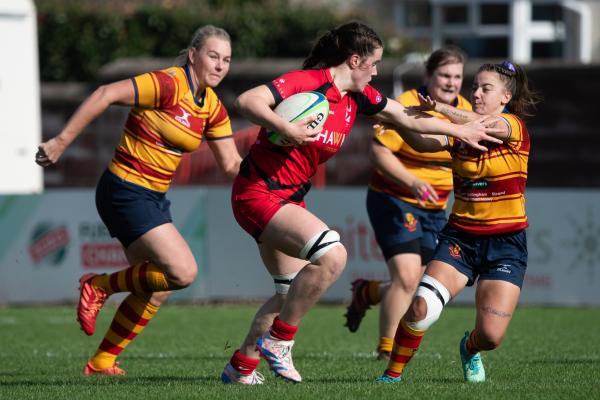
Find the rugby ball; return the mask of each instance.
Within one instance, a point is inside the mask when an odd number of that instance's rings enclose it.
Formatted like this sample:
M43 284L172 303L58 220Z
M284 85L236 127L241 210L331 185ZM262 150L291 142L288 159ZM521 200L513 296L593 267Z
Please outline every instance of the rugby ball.
M310 116L314 116L317 118L308 127L308 129L316 129L324 125L329 114L329 105L328 101L324 95L318 92L311 91L309 92L301 92L288 97L278 104L274 110L275 113L290 122L296 122L301 120ZM280 146L292 146L293 144L282 135L276 132L268 132L267 135L270 142Z

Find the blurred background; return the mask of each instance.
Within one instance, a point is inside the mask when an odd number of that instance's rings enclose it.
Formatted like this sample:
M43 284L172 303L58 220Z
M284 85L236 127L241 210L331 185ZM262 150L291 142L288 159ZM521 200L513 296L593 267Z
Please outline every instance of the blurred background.
M197 27L209 23L226 29L232 36L233 58L230 73L216 90L230 112L239 150L245 155L257 131L230 107L239 93L298 67L320 34L348 20L359 19L374 27L385 41L384 59L372 84L389 98L424 82L423 62L431 51L445 44L459 44L468 54L462 93L467 96L474 73L481 63L510 59L524 66L533 85L546 98L528 124L532 139L528 184L528 210L530 217L530 270L523 301L548 304L600 304L600 179L600 140L596 120L600 87L600 26L592 21L600 19L600 2L589 0L204 0L79 0L0 0L0 157L2 176L0 187L0 303L72 301L76 295L72 284L85 269L105 271L125 266L118 242L111 240L93 208L93 186L110 161L129 109L114 106L92 123L55 166L42 170L33 163L38 143L56 135L76 108L98 85L169 66ZM177 173L171 197L175 221L193 246L202 270L199 282L179 299L202 300L261 297L271 292L268 276L261 267L253 241L242 233L231 217L227 179L218 171L205 143L196 152L186 155ZM364 118L356 124L340 153L321 170L314 182L317 189L308 196L309 207L342 232L350 254L348 270L326 299L342 302L349 295L348 284L356 275L385 276L385 268L366 218L364 196L371 167L368 157L372 123ZM256 281L252 288L241 292L236 282ZM50 290L31 282L57 282ZM238 250L224 255L224 247Z

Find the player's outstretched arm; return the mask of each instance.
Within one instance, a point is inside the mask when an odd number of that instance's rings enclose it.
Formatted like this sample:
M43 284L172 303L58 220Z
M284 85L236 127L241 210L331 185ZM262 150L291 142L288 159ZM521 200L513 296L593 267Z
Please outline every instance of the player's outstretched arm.
M468 110L460 109L448 104L437 102L429 97L430 96L425 97L418 93L419 99L421 103L420 110L426 111L429 110L440 113L445 116L454 123L459 124L466 124L487 116ZM510 132L508 124L504 120L500 119L491 120L492 122L488 125L495 130L488 132L490 135L500 139L505 139L509 136ZM493 117L488 115L487 117Z
M386 107L374 117L386 123L398 126L402 128L401 133L403 137L412 147L419 151L433 151L423 149L427 142L431 143L431 137L427 138L422 136L423 134L434 135L443 135L452 136L464 142L474 148L483 151L488 149L479 143L485 141L493 143L499 143L503 142L490 134L500 132L500 128L488 126L493 122L491 117L484 117L467 123L462 125L453 124L431 116L423 112L413 108L407 108L403 106L398 102L389 98ZM413 131L417 133L416 135L404 130ZM420 139L418 134L421 134Z
M35 161L41 166L45 167L56 163L66 149L81 133L91 122L105 111L111 104L134 105L135 93L132 82L128 79L101 86L96 89L79 107L59 134L53 138L39 145Z

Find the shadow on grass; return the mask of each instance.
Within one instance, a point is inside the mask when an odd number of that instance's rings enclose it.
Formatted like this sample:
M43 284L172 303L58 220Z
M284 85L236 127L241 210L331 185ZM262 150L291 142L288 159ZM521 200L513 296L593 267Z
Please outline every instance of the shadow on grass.
M200 382L211 383L220 383L219 377L209 376L211 377L204 376L192 377L170 376L118 377L98 376L93 377L77 378L64 380L38 379L15 380L6 382L2 382L2 386L58 386L62 387L67 385L74 386L80 385L85 386L97 384L124 385L138 385L143 384L154 385L169 382L196 384Z

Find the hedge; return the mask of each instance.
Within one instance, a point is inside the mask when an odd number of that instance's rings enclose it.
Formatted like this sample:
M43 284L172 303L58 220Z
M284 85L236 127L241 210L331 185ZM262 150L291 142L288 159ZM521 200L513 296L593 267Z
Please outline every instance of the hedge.
M315 39L326 30L343 22L331 9L298 5L292 6L285 0L264 0L260 1L197 1L185 8L168 8L156 6L141 6L131 13L112 12L105 9L87 9L76 3L68 7L38 7L38 26L41 79L45 81L90 81L96 79L99 67L119 57L153 56L158 57L174 57L186 46L196 28L209 23L226 29L232 37L234 57L306 57Z

